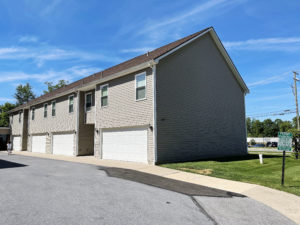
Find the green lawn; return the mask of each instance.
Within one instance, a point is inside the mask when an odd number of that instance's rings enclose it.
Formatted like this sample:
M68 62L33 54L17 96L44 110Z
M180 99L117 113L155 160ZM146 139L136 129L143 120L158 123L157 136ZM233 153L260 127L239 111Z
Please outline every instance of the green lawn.
M285 183L284 187L281 186L282 156L282 154L267 153L263 153L264 157L264 165L259 164L258 153L251 153L246 156L240 157L234 157L199 161L195 162L177 163L159 165L161 166L193 173L197 173L205 175L250 183L257 184L280 190L292 193L296 195L300 196L300 159L297 160L289 154L286 156Z

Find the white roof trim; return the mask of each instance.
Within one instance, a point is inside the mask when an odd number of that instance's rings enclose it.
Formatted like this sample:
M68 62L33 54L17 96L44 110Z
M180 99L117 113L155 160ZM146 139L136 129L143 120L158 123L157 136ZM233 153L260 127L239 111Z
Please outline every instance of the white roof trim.
M226 50L219 38L214 29L212 28L210 31L210 33L219 50L227 63L229 67L232 71L232 72L240 85L243 89L246 94L250 92L248 88L240 74L234 64Z
M183 47L197 39L208 33L210 33L211 36L215 43L218 48L218 49L224 58L235 77L242 88L246 94L249 93L249 90L241 76L227 52L219 38L213 28L211 28L206 31L193 38L188 41L187 41L170 51L155 59L156 64L157 63L162 59L173 53Z

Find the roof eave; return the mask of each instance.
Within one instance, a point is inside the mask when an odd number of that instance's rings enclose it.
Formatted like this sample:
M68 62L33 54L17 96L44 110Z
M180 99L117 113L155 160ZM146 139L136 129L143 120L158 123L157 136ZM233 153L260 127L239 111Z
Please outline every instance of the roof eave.
M128 74L136 72L143 69L151 67L156 64L157 64L154 60L150 60L148 61L140 64L121 71L113 74L106 77L101 78L101 79L90 82L78 87L75 87L67 91L48 97L50 98L43 99L40 101L32 103L29 102L22 107L20 106L7 112L10 114L21 110L28 109L32 106L40 104L69 94L79 91L84 91L85 89L90 87L91 89L97 85L101 83L107 82L114 79L124 76L128 75Z

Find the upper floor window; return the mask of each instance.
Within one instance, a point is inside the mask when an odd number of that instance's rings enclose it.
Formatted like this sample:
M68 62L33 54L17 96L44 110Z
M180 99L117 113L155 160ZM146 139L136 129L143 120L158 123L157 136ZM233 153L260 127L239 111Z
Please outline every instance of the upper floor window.
M90 111L92 106L92 93L87 93L85 96L85 101L86 99L85 104L85 109L86 111Z
M139 74L135 76L136 84L135 83L136 89L136 100L141 100L146 98L146 73L141 73L143 74Z
M104 107L108 105L108 85L105 85L101 86L101 107Z
M35 118L35 108L32 108L32 113L31 117L32 115L32 120L36 119Z
M44 118L47 118L48 104L46 104L48 103L44 104Z
M72 95L70 96L69 97L69 113L75 112L74 111L74 96Z
M56 116L56 103L54 100L52 103L52 115L53 117Z
M22 112L19 112L19 123L21 123L21 118Z
M11 124L13 124L13 114L11 117Z

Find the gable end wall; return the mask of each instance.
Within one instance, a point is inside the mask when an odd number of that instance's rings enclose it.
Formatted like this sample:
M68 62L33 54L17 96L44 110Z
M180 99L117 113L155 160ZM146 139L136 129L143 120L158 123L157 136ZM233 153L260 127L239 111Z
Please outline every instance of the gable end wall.
M242 155L247 153L245 119L244 93L209 34L207 34L163 59L157 65L156 85L157 101L157 163L173 162L178 161L189 161L206 158L212 158L233 155Z

